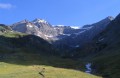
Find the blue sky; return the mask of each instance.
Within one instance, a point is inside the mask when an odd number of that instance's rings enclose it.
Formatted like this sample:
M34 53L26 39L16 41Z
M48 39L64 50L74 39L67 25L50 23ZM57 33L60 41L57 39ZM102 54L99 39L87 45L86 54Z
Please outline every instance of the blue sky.
M82 26L86 24L91 24L101 20L108 16L112 16L114 17L120 13L120 0L0 0L0 23L8 24L12 24L19 21L26 19L30 20L30 21L36 18L40 18L44 19L48 21L53 25L67 25Z

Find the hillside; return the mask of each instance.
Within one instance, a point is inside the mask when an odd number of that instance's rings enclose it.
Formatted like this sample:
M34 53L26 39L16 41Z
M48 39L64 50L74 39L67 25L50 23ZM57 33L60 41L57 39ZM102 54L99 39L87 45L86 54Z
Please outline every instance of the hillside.
M114 18L110 16L108 17L107 17L95 23L87 25L85 25L79 29L75 29L79 31L74 33L69 34L71 33L68 33L68 36L67 36L55 41L53 44L54 46L55 44L55 47L65 50L69 51L76 48L84 46L85 44L92 41L92 39L105 29L108 25Z
M108 78L119 78L120 76L119 74L120 70L119 71L120 65L119 66L120 62L120 46L119 48L120 44L119 45L120 41L120 36L119 38L120 34L120 30L119 32L120 28L120 14L114 19L116 20L114 20L110 23L106 29L107 30L105 30L101 33L95 38L96 39L94 40L99 42L97 43L100 53L96 56L97 58L93 60L95 60L96 68L98 69L99 73L107 77ZM102 45L107 45L103 48L101 48ZM102 39L101 41L97 41L101 39Z
M43 68L45 68L45 72L42 74L46 77L44 78L80 78L78 77L87 78L102 78L89 74L82 72L85 71L84 65L82 61L77 61L70 59L63 59L58 56L57 57L55 52L57 52L58 51L54 50L50 44L44 40L38 37L33 35L29 35L12 31L7 29L6 27L2 26L0 26L3 30L4 28L4 33L2 29L1 33L3 33L0 36L0 78L36 78L42 78L42 75L38 73L41 72Z
M119 75L120 70L119 67L120 69L119 63L120 65L120 43L119 45L120 41L120 15L119 15L110 23L109 23L106 29L95 37L94 38L91 43L86 44L85 46L81 48L77 48L74 53L75 53L74 57L81 58L82 58L88 61L92 62L93 66L93 73L99 75L100 75L106 78L120 78L120 73Z

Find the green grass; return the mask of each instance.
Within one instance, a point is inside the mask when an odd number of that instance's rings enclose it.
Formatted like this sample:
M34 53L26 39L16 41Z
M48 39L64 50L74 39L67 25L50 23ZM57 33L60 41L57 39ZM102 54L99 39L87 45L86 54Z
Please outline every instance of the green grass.
M102 51L102 54L97 56L93 58L93 60L95 64L94 64L97 68L97 74L105 76L108 78L120 78L120 73L119 75L120 71L120 50L118 45L116 44L114 47L113 45L111 49L111 46L109 49L109 47Z
M6 37L12 37L16 38L20 36L24 36L27 35L22 33L16 32L17 33L10 31L12 32L8 31L10 32L7 32L3 34L2 35Z
M100 77L99 77L88 74L85 73L80 71L70 69L60 68L50 66L42 65L28 65L30 66L19 65L11 64L3 62L0 62L0 78L42 78L42 76L38 74L41 69L44 68L45 68L45 72L43 73L45 76L45 78L102 78Z

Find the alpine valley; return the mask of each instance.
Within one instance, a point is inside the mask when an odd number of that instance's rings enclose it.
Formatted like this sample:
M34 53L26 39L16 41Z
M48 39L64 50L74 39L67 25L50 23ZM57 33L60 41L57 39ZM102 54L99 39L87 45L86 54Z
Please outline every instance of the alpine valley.
M26 19L8 26L4 24L0 24L0 78L53 78L120 78L120 14L115 18L109 16L103 19L98 22L92 24L81 26L72 26L56 25L52 25L48 22L46 20L40 19L38 18L32 21L26 20ZM45 69L44 73L42 73L43 69Z

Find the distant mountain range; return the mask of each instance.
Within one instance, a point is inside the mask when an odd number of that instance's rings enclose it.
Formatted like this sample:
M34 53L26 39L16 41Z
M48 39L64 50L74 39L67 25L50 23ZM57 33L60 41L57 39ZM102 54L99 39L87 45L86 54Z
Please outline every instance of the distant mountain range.
M58 25L54 26L52 25L48 22L42 19L36 19L32 21L24 20L16 23L12 25L11 24L11 28L15 31L24 33L29 34L35 35L40 37L48 41L52 41L54 45L58 45L58 47L62 45L64 45L70 47L77 47L82 45L85 44L85 43L90 41L95 36L99 33L106 28L106 27L114 18L110 16L104 19L99 22L89 25L86 25L81 28L77 27L70 26Z

